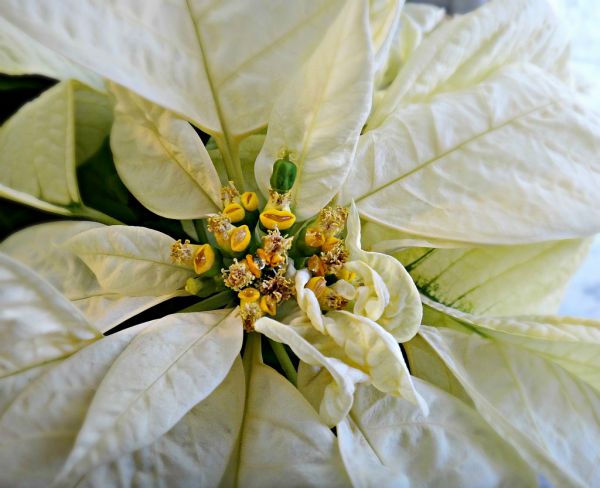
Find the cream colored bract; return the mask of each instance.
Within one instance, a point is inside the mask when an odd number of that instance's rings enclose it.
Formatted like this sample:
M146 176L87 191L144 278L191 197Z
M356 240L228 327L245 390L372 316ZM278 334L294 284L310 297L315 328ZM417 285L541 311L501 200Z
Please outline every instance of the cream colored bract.
M448 19L439 8L395 0L307 1L235 0L110 0L5 0L0 6L0 72L11 74L41 74L63 80L17 111L0 128L0 196L62 216L89 220L42 223L20 230L0 243L0 486L414 486L440 484L447 486L594 486L599 484L600 322L523 314L552 313L565 284L587 250L587 238L600 230L600 118L577 92L569 71L567 35L546 0L496 0L468 15ZM79 191L76 168L95 155L109 135L116 170L125 187L149 211L167 219L182 219L178 236L142 225L124 225L86 205ZM278 159L282 176L271 177ZM103 336L119 324L124 330Z

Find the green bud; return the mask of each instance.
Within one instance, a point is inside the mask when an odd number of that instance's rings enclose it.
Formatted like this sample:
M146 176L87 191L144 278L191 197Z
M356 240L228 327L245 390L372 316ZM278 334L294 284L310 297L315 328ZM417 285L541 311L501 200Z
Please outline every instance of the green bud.
M285 193L291 190L296 179L297 169L296 165L292 162L286 159L280 159L275 161L270 181L271 188L279 193Z

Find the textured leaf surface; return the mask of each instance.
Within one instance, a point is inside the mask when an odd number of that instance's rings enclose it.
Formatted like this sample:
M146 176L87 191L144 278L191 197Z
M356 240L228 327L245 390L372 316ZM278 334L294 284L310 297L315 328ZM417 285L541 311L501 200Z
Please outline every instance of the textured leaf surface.
M91 229L103 227L100 223L81 221L62 221L41 224L29 227L10 236L0 244L0 250L34 270L63 294L80 310L95 327L104 332L133 316L172 297L173 295L131 297L103 290L91 270L72 252L63 244L72 237Z
M212 394L193 408L168 432L153 443L108 464L100 466L86 475L78 485L84 487L101 487L123 484L133 486L217 486L225 470L227 460L237 447L236 443L244 409L244 375L241 361L237 359L228 375Z
M261 487L266 486L348 486L349 481L344 470L333 434L297 390L283 377L261 362L259 336L249 338L244 357L244 366L246 377L246 400L243 421L239 439L239 451L231 461L221 486Z
M54 86L24 106L0 127L0 196L47 211L67 215L80 215L85 213L78 189L75 172L76 162L88 157L98 149L107 134L112 119L105 96L74 81L64 81Z
M117 170L122 180L135 197L150 210L159 215L175 219L192 219L204 217L208 214L219 212L221 206L219 178L208 153L192 126L184 120L113 83L110 89L116 98L115 121L111 131L111 145Z
M487 336L508 344L515 344L554 362L593 387L600 391L600 321L568 317L538 316L523 316L494 318L471 315L439 304L423 297L425 308L424 324L457 328L462 331L465 326L474 329Z
M19 29L7 22L4 18L0 18L0 72L15 75L39 74L58 79L76 79L98 89L103 89L104 85L100 77L72 63L62 56L54 52L28 36Z
M368 301L373 302L380 302L377 308L381 308L381 314L377 316L365 315L376 321L392 334L397 342L405 342L415 335L421 322L422 314L422 305L417 289L412 279L399 261L393 257L380 253L363 251L361 247L361 231L360 220L355 205L352 204L347 223L347 236L345 241L350 251L350 259L362 262L378 274L384 286L374 286L374 296ZM348 263L352 271L356 272L360 269L354 263ZM355 305L354 313L360 313Z
M596 190L600 182L598 154L600 149L600 117L584 109L565 85L532 65L518 65L505 69L473 88L441 94L426 102L402 106L378 128L362 135L357 151L356 163L342 191L341 203L348 203L353 197L362 217L412 235L435 239L486 244L513 244L587 236L598 231L600 216Z
M284 324L268 318L263 318L256 322L256 330L276 341L287 344L302 361L312 366L324 367L331 376L327 385L324 389L319 411L322 418L330 425L335 425L347 414L351 406L354 389L357 383L366 382L372 384L381 391L408 399L418 405L422 405L422 401L415 392L399 348L393 337L376 323L366 318L344 312L330 312L324 319L324 332L319 332L308 320L296 319Z
M537 483L535 474L510 445L506 443L491 429L477 412L450 395L420 380L413 378L417 390L428 404L430 413L425 414L411 403L401 399L387 396L371 387L361 385L357 390L354 405L350 414L338 427L338 440L345 464L355 486L373 486L374 482L379 486L446 486L450 487L509 486L533 486Z
M122 455L136 450L154 441L175 426L187 412L211 393L226 377L242 345L242 331L238 317L228 309L218 312L175 314L149 323L114 362L100 384L88 411L73 448L58 478L62 482L75 481L95 466L118 459Z
M372 115L370 126L375 127L379 125L401 105L425 101L437 93L462 89L480 82L505 65L520 62L527 62L562 77L567 77L568 45L569 37L549 2L542 0L496 0L464 16L456 16L434 31L412 54L378 105L378 112Z
M419 289L428 296L446 305L471 313L489 315L547 314L557 312L568 281L583 261L590 247L590 240L564 240L516 246L496 246L462 249L410 249L394 254L407 268Z
M68 356L87 344L97 339L101 335L70 302L48 283L25 266L5 255L0 254L0 322L0 378L34 367L48 361Z
M298 172L292 192L293 204L299 220L314 216L338 191L341 183L348 173L358 136L370 110L372 86L372 55L369 36L368 13L365 1L348 2L331 26L322 42L275 102L270 118L266 140L257 160L255 170L257 182L266 195L274 161L278 159L282 151L289 151L291 160L298 166Z
M68 456L95 392L112 363L142 328L138 326L95 342L65 360L52 363L14 397L0 415L0 484L7 486L49 486Z
M163 233L142 227L108 226L79 233L64 244L84 262L94 273L102 289L109 292L135 296L153 295L158 296L175 292L183 287L187 278L194 274L193 269L180 265L174 264L170 256L170 249L174 240Z
M598 413L600 406L600 393L580 381L552 362L521 348L486 339L476 334L422 326L420 333L441 357L471 397L478 411L505 440L513 445L530 465L542 474L555 486L593 486L599 482L600 474L598 468L600 428Z
M265 124L269 114L273 97L288 80L289 73L306 59L330 23L339 3L334 1L320 2L309 5L300 1L276 5L266 0L236 2L229 0L210 4L197 0L164 3L159 0L145 1L142 10L135 0L113 2L68 0L52 7L42 0L7 2L3 7L3 14L7 20L47 46L76 62L162 106L193 120L210 133L237 135L249 132Z

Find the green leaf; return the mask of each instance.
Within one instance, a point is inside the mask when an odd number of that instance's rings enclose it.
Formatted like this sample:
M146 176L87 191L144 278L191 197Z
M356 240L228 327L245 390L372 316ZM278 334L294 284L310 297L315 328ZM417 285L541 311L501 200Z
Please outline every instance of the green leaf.
M173 428L193 407L207 397L224 380L241 348L243 331L237 315L230 310L215 312L176 314L148 323L112 364L96 391L71 452L55 482L61 484L70 484L77 481L93 467L119 459L121 455L129 453L153 442Z
M270 117L266 140L256 162L255 171L256 179L263 193L267 194L273 163L279 158L282 151L289 151L291 159L298 167L296 181L292 190L292 204L297 217L302 220L313 216L333 198L349 171L359 134L370 110L373 85L372 60L366 3L362 1L349 2L331 26L322 42L276 100Z
M111 131L111 146L115 159L115 165L124 184L143 205L156 214L173 219L198 219L221 210L220 188L221 183L207 151L193 128L188 122L112 83L111 92L116 97L115 122Z
M462 249L410 249L394 254L408 269L418 288L426 295L444 304L470 313L488 315L549 314L557 312L567 283L584 259L591 244L591 240L564 240L517 246L496 246Z
M596 170L600 145L600 118L585 110L566 85L532 65L512 65L472 88L440 94L430 101L402 106L378 128L367 132L361 136L353 169L341 191L340 203L347 205L353 198L363 218L417 237L475 244L518 244L589 236L599 230L600 208L597 204L597 189L600 182L600 173Z
M600 405L600 393L574 377L552 362L521 348L482 338L479 334L460 332L448 329L423 326L419 333L437 352L471 397L478 411L503 439L513 445L524 459L554 486L595 486L600 480L600 472L597 468L600 454L600 422L598 416Z
M65 244L69 250L79 257L92 271L103 291L130 296L157 296L173 293L183 288L186 280L194 275L193 268L173 263L170 252L174 240L163 233L142 227L126 226L107 226L80 233L68 240Z
M414 377L415 387L430 407L428 415L406 400L385 395L371 387L361 386L357 389L354 405L348 417L337 427L338 439L343 459L354 486L437 486L458 487L501 486L536 486L536 475L511 446L500 438L477 412L454 397Z
M41 277L20 263L0 252L0 287L3 291L0 295L0 379L58 358L67 357L85 345L98 339L100 332L87 321L80 311L76 308L53 287Z

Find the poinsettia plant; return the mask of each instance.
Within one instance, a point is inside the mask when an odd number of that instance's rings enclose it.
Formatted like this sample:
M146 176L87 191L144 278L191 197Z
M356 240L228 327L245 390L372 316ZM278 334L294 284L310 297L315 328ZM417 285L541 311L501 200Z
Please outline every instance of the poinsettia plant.
M0 7L0 69L15 86L41 79L16 77L37 73L57 80L0 126L0 194L5 215L25 205L63 218L22 228L0 244L0 484L10 486L282 486L497 486L590 486L599 481L600 322L553 316L566 283L600 228L600 118L577 92L569 70L568 40L553 9L542 0L497 0L468 15L449 19L438 8L383 1L274 2L266 0L107 2L88 0L6 0Z

